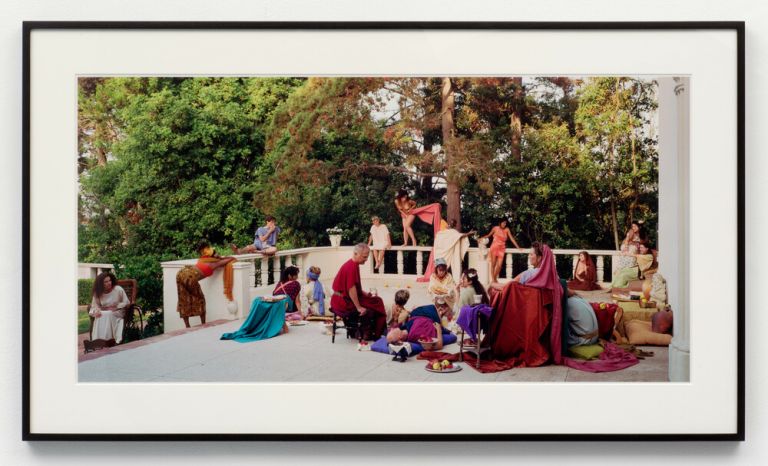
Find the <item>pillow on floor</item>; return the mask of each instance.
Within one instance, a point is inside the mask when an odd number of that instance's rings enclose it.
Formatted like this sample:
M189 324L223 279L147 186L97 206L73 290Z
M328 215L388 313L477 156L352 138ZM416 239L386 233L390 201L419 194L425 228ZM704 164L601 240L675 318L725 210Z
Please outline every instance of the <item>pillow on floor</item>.
M671 343L672 336L667 334L654 333L651 328L651 322L637 320L633 320L626 323L625 326L626 333L630 344L637 345L646 345L667 346Z
M573 346L568 349L569 353L571 357L579 359L588 360L597 359L604 350L602 346L598 344L591 345L583 345Z

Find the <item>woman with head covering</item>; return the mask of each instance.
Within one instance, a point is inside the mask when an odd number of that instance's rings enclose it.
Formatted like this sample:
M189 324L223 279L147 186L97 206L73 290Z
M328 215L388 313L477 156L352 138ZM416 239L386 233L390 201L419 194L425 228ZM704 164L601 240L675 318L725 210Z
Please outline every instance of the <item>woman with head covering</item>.
M588 291L601 289L597 282L596 268L592 259L587 251L581 251L575 268L573 280L568 281L568 288L571 290L575 290Z
M448 269L446 261L441 258L435 259L435 268L433 273L430 278L429 285L427 291L435 304L438 299L442 299L452 309L456 299L456 284L452 275L448 273Z
M306 279L307 283L305 295L308 303L308 308L307 315L321 316L325 316L325 295L324 288L319 279L321 269L316 266L310 266L306 272Z

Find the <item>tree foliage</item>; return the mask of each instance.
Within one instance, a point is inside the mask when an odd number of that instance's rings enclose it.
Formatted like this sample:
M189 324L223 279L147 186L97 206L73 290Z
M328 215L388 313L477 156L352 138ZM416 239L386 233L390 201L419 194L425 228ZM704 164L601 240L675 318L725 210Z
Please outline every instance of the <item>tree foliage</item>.
M655 83L647 80L621 77L577 79L565 78L471 78L399 77L391 78L82 78L79 83L79 256L81 261L113 262L140 280L140 293L151 307L160 305L160 261L191 256L195 242L205 237L221 248L230 243L247 244L266 214L275 215L282 229L280 248L327 244L326 227L343 227L347 242L366 241L372 215L379 215L390 227L395 242L402 240L399 216L392 202L398 189L408 188L419 205L437 201L454 208L464 228L487 232L500 216L513 219L510 226L522 246L541 239L559 248L613 248L631 220L644 219L654 237L657 215L657 155L655 135ZM430 241L432 229L416 221L417 236L423 244Z

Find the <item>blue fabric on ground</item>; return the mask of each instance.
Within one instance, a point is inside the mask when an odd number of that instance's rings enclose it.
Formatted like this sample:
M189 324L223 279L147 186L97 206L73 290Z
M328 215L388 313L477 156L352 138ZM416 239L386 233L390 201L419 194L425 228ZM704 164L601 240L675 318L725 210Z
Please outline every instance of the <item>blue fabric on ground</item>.
M389 354L388 344L386 340L386 336L379 339L371 345L371 350L374 351L386 354ZM451 333L443 334L443 346L457 342L457 336ZM412 348L411 356L415 355L423 351L423 347L418 343L410 343Z
M265 302L259 296L252 301L250 310L250 314L239 330L231 333L225 333L219 338L222 340L234 340L241 343L261 340L271 338L278 335L285 322L285 314L290 304L290 300L286 298L275 302Z

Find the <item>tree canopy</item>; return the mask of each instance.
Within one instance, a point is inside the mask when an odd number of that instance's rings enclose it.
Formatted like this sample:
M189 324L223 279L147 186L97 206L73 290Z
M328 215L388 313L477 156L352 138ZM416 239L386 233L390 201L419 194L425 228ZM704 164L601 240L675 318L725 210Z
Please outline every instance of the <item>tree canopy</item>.
M327 244L326 227L342 226L348 241L365 241L373 214L388 222L395 242L401 240L400 218L392 203L398 189L407 189L418 203L442 202L446 218L456 220L464 228L487 232L499 217L511 218L510 228L523 246L540 239L558 248L616 248L630 221L643 219L655 240L657 209L656 87L653 81L627 77L547 78L378 77L372 78L83 78L79 80L79 260L125 264L149 280L159 277L159 260L191 256L195 243L203 237L220 246L249 243L265 215L274 215L283 229L280 248ZM416 222L417 236L426 245L430 229Z

